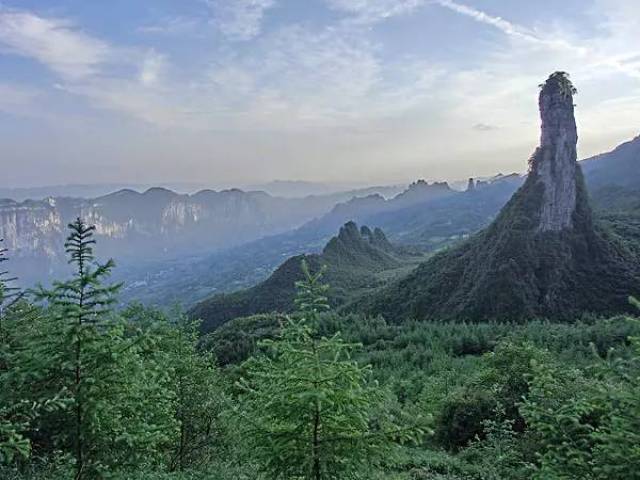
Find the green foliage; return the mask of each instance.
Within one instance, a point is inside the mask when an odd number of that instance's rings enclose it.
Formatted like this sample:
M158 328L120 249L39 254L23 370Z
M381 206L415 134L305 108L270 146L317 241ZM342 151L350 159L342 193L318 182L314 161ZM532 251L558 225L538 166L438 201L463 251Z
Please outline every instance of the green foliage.
M0 393L0 416L0 464L12 462L16 456L27 457L30 450L30 443L22 434L24 427L24 420L22 410L18 405L9 405ZM7 329L7 308L12 295L16 292L11 290L10 283L13 279L8 276L8 272L0 272L0 375L4 374L8 368L9 341ZM7 250L1 247L2 238L0 241L0 268L7 259L6 254Z
M519 345L505 342L497 345L494 351L485 355L480 364L480 368L475 377L444 402L437 420L436 433L440 443L447 448L456 449L468 446L474 439L484 439L487 433L485 428L488 421L494 425L508 423L514 432L523 432L525 428L525 421L519 410L519 404L529 391L529 380L537 364L547 361L547 354L530 344Z
M296 283L297 297L286 298L292 315L266 314L234 319L202 338L199 325L178 312L163 312L136 305L115 309L117 286L105 284L113 263L94 263L92 229L79 221L73 224L67 246L76 274L69 280L38 291L36 299L15 295L5 274L0 276L0 476L9 480L68 478L108 478L116 480L202 480L345 479L397 480L616 479L636 478L640 455L640 321L630 316L604 318L584 314L568 323L530 320L521 323L386 321L383 317L337 313L328 308L337 290L324 286L321 265L303 262L295 268L304 279ZM345 271L371 257L370 246L351 244L359 235L374 239L380 251L390 252L382 236L348 227L322 257L338 256ZM507 215L510 228L492 236L512 253L532 247L524 234L532 219L527 216L527 202L521 202ZM489 293L473 292L509 308L526 306L528 291L510 299L506 287ZM461 248L436 257L452 280L460 272L447 259L460 254L475 269L474 259ZM542 268L565 251L551 236ZM570 293L570 299L608 289L606 274L599 285ZM517 282L517 261L507 279ZM622 245L618 262L627 259L628 250ZM640 302L631 296L629 309L640 308ZM417 283L408 301L424 290ZM619 235L616 227L601 235ZM390 302L389 309L406 307Z
M77 479L93 476L100 467L99 453L102 441L116 432L122 435L112 423L114 402L104 402L106 394L112 395L112 386L124 372L119 369L121 365L117 358L119 351L127 348L122 340L122 327L111 322L109 318L119 285L105 285L104 280L110 273L114 265L111 260L103 264L94 264L92 231L96 228L87 225L79 218L69 226L70 234L64 246L75 271L72 279L64 282L55 282L51 290L40 289L37 293L38 298L47 302L49 335L40 339L38 348L50 355L48 366L35 364L31 372L25 371L27 375L41 372L44 368L48 376L55 378L50 384L69 401L70 407L61 418L51 419L52 423L46 426L54 429L56 424L65 425L63 437L56 444L70 446L73 451Z
M531 472L534 478L628 479L637 476L636 466L640 460L638 449L640 421L640 348L634 339L634 355L628 359L613 359L601 361L595 365L594 376L588 378L583 372L556 365L540 365L532 380L530 394L523 403L522 408L529 427L537 439L537 461L532 464Z
M445 402L436 421L436 438L439 444L448 449L455 450L465 447L474 440L485 438L484 421L493 417L496 406L496 398L490 391L475 389L471 389L457 392Z
M122 314L129 324L142 329L146 334L147 341L152 348L147 350L144 355L148 370L153 366L158 372L162 372L162 378L149 381L163 381L164 394L171 399L170 411L166 412L176 427L164 446L166 450L164 463L169 471L181 471L205 468L218 459L222 452L228 454L227 438L229 434L222 418L229 402L226 385L215 366L215 359L211 353L201 351L198 347L198 324L177 313L172 320L162 312L145 308L139 305L131 305Z
M570 75L566 72L562 71L557 71L552 73L545 82L539 85L539 88L543 89L544 88L553 85L557 85L565 96L570 97L578 93L577 90L573 84L570 79Z
M357 346L344 341L338 332L330 337L317 338L313 329L319 319L319 312L329 309L325 297L326 287L319 282L321 274L312 275L307 266L302 265L306 279L297 284L299 293L296 302L299 309L297 318L289 318L282 328L279 339L262 341L268 352L246 362L246 376L238 383L243 392L245 435L251 454L268 478L342 479L353 478L368 478L368 473L383 461L393 450L393 440L407 440L415 432L399 430L381 407L384 397L378 386L370 381L370 367L361 367L352 358L352 352Z
M0 270L0 334L1 336L3 331L2 326L2 319L4 311L19 299L21 295L19 288L11 285L17 278L10 276L9 271L4 271ZM7 254L8 250L2 246L3 239L0 238L0 268L3 268L3 263L9 260L6 254Z
M97 478L116 471L146 468L156 471L205 467L222 451L221 403L224 399L222 382L213 365L212 357L197 350L197 326L181 318L174 323L162 314L133 306L121 314L111 311L118 286L105 286L103 282L113 264L95 265L92 260L92 229L79 221L74 224L67 246L77 274L68 282L56 282L51 290L40 289L36 295L47 302L40 309L24 302L15 305L6 316L3 347L5 370L1 372L2 439L23 457L29 456L30 463L58 458L73 466L75 478ZM15 451L11 456L3 451L3 463L17 465Z

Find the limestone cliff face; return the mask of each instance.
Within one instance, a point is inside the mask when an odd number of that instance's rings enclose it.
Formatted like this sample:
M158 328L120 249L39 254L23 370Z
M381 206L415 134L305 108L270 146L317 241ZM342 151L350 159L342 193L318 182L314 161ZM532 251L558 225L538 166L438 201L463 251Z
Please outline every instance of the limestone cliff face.
M531 170L544 186L543 201L538 231L558 231L572 227L572 217L576 207L577 132L574 114L573 96L574 90L565 75L557 73L550 76L542 87L539 96L539 106L541 118L541 135L540 146L532 158Z
M329 211L335 202L332 196L291 199L273 197L263 192L246 192L236 189L220 191L204 190L191 195L179 194L163 188L153 188L141 193L126 189L93 199L62 197L19 202L0 198L0 237L10 252L12 274L18 275L27 287L38 281L47 281L51 275L63 275L66 267L66 257L63 246L68 224L79 216L95 227L101 258L112 257L129 265L142 261L171 258L187 254L199 254L233 246L297 228L306 222Z
M12 252L12 256L21 256L34 251L51 257L55 256L55 244L64 238L62 234L64 227L63 221L53 199L40 202L33 202L29 201L21 203L12 202L7 200L0 203L0 238L4 239L4 246Z

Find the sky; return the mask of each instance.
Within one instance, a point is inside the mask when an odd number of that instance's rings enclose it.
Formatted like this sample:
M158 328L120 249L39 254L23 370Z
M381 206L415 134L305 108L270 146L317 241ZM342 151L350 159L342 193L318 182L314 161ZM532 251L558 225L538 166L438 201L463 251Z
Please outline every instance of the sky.
M640 0L213 0L0 0L0 187L19 187L75 183L144 183L189 182L214 185L242 185L278 179L389 184L421 178L440 180L523 171L539 139L538 86L554 70L568 71L579 92L576 98L581 158L605 151L640 134Z

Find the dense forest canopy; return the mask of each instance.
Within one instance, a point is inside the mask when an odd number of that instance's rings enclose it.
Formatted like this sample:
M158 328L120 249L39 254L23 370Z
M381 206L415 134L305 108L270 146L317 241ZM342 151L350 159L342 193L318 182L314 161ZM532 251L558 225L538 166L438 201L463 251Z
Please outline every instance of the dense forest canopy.
M358 314L338 315L330 310L322 277L302 264L295 311L288 315L267 315L234 320L212 334L199 338L198 325L176 312L166 313L136 305L118 311L112 308L119 287L105 280L113 265L93 263L92 229L80 220L71 225L67 248L76 272L71 279L17 298L3 280L0 337L0 477L10 479L278 479L471 479L564 478L633 479L640 461L636 446L640 415L640 321L633 316L583 317L569 324L532 321L522 325L479 323L419 323L389 324L382 318Z

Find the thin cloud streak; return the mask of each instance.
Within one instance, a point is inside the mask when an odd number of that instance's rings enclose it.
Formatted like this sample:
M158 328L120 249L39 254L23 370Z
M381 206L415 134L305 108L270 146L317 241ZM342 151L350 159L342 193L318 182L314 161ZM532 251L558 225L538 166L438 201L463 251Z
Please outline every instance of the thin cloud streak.
M493 16L475 8L450 0L435 0L438 5L471 18L478 22L493 26L507 35L530 42L555 49L570 51L583 58L596 58L590 62L593 67L608 66L634 78L640 79L640 69L638 63L628 64L625 58L628 54L622 55L622 57L603 57L595 50L573 44L563 39L557 38L545 38L528 29L497 16ZM638 53L634 53L630 56L635 57Z

